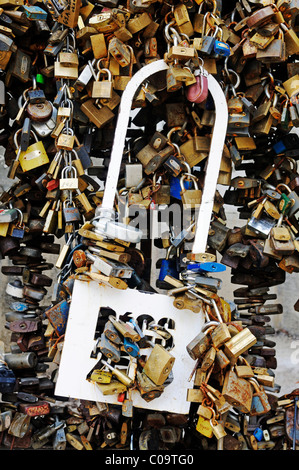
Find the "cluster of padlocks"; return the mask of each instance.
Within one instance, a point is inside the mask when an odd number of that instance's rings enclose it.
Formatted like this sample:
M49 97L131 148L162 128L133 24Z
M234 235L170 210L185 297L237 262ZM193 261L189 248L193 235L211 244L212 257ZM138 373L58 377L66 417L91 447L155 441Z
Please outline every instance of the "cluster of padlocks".
M270 287L285 283L286 273L299 273L299 178L297 174L299 109L298 22L299 4L297 0L243 0L232 2L217 0L127 0L81 0L0 0L0 107L1 139L10 187L0 195L0 231L1 273L7 276L5 326L11 333L10 352L3 346L0 373L0 445L12 449L63 449L199 450L218 449L289 450L298 447L297 389L280 398L280 386L275 383L276 356L271 317L284 311ZM80 311L82 343L90 306L80 302L80 290L92 285L123 302L122 292L140 292L145 314L155 296L167 297L173 308L159 312L159 319L131 311L119 316L112 305L99 305L88 364L93 364L86 373L82 385L95 393L96 399L54 391L57 383L64 380L60 364L66 361L76 309ZM229 267L232 284L236 285L233 302L221 296L221 274ZM239 227L229 227L224 205L234 206L241 222ZM151 237L151 220L158 211L165 228L157 237ZM188 413L173 409L168 393L175 388L176 400L188 406ZM180 366L189 379L181 390ZM155 248L165 255L156 266ZM72 375L77 376L79 365L71 363ZM181 321L189 336L178 334Z

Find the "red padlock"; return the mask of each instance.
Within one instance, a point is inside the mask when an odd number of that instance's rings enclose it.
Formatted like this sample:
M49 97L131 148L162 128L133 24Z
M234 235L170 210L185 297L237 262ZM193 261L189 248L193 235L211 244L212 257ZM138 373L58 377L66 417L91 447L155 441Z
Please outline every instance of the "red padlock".
M208 72L200 65L199 69L195 70L194 75L197 82L187 87L186 96L188 100L193 103L200 103L206 100L208 95Z
M123 393L119 393L118 396L117 401L121 403L124 402L126 394L125 392L121 392Z
M59 183L59 179L54 179L50 180L46 185L46 188L50 191L52 191L56 189L57 187L58 189Z

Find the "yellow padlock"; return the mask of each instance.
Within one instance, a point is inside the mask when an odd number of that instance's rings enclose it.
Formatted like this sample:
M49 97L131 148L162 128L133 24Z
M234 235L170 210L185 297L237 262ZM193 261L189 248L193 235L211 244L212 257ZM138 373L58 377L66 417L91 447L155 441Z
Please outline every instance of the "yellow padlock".
M45 149L42 141L38 141L36 134L32 131L30 131L30 135L35 139L34 143L28 146L27 150L21 152L18 142L18 136L22 129L19 129L15 134L14 138L14 142L16 147L16 154L23 172L29 171L33 169L49 163L49 159Z

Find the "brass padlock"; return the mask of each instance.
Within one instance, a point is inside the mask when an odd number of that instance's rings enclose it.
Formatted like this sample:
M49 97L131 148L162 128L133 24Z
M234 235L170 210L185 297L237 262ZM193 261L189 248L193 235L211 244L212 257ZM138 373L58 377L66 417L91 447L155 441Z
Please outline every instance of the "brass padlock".
M155 384L144 372L139 372L137 369L137 386L141 396L146 402L149 402L156 398L157 398L162 394L164 390L164 386Z
M242 356L239 356L238 361L240 361L240 365L238 365L238 362L235 366L235 371L238 377L241 378L249 378L254 377L254 372L247 360Z
M184 173L180 179L181 192L180 193L184 209L185 208L193 209L199 207L201 202L202 192L198 187L197 183L197 179L194 175L186 173ZM194 189L186 189L184 186L184 180L188 178L192 180L194 185Z
M57 139L56 144L57 149L61 150L65 150L72 151L74 146L75 140L75 138L73 130L69 128L63 128Z
M119 64L122 67L128 66L132 61L132 54L131 49L121 41L115 37L110 40L108 48L108 51L114 58Z
M258 50L263 50L267 48L272 42L274 40L274 36L263 36L257 32L249 39L249 41L250 43L257 47Z
M164 347L158 344L155 344L143 368L143 372L157 385L162 385L168 377L174 365L175 359Z
M212 426L209 419L201 415L200 414L197 421L196 428L197 432L208 438L211 438L213 435L213 431Z
M187 351L191 358L195 360L198 359L203 356L210 346L211 344L211 339L208 335L208 330L204 331L206 332L201 332L195 336L191 342L186 346Z
M228 403L229 403L240 411L245 413L249 413L251 409L252 399L252 388L248 380L238 377L235 372L233 367L232 367L226 372L222 389L222 394Z
M74 51L70 51L72 52L61 50L63 51L59 52L59 62L62 66L67 67L78 67L79 63L78 54Z
M280 24L281 29L284 31L284 37L286 48L286 53L287 57L296 54L298 54L299 50L299 39L295 31L289 26L285 23Z
M270 45L264 49L259 49L256 55L256 59L266 64L269 63L278 63L286 61L286 47L285 45L283 32L280 28L277 38L274 38Z
M218 440L224 438L227 434L224 428L221 423L216 420L216 413L214 409L212 407L213 413L213 415L211 419L210 418L210 422L212 429L214 435Z
M127 389L127 387L122 383L116 380L112 379L109 383L102 383L96 382L96 385L99 389L103 395L116 395L120 393L124 393Z
M244 329L234 336L231 339L224 343L224 351L227 356L231 361L231 363L236 363L237 359L242 353L246 351L257 342L257 339L251 332L248 328L244 328Z
M74 80L78 78L78 65L74 64L73 63L70 67L69 65L66 66L59 62L59 56L57 56L57 58L55 62L54 63L54 77L57 79L61 79L61 78Z
M231 338L227 325L224 323L219 323L219 324L211 333L211 337L213 344L216 349L220 347L227 341Z
M17 152L17 158L23 171L26 172L44 165L49 163L49 159L45 149L42 141L38 141L38 139L34 131L30 131L30 135L35 139L35 143L29 145L26 151L20 151L18 145L17 140L20 133L22 129L20 129L15 133L14 140L17 149L16 154Z
M179 33L187 35L188 37L192 37L194 34L194 28L189 16L188 10L185 4L181 3L175 7L175 8L173 12L176 23Z
M83 112L89 119L89 120L99 128L101 128L110 123L114 119L114 115L108 106L97 107L94 99L89 99L82 104L80 108Z
M282 225L283 216L282 214L277 224L277 225L272 228L269 236L271 245L274 251L280 255L292 255L295 250L295 246L290 228L286 225Z
M152 23L152 19L150 15L146 12L142 12L144 13L134 15L134 17L129 19L127 23L127 28L130 32L131 34L135 34L144 29Z
M107 49L105 37L103 33L99 32L98 34L94 34L90 36L90 40L91 46L93 53L95 59L100 59L107 56Z
M298 93L298 86L299 74L297 74L289 78L285 81L283 83L283 87L290 98L291 98Z
M93 83L92 92L92 98L100 98L111 99L113 90L112 75L109 69L108 69L102 68L104 69L99 69L96 79ZM104 73L108 74L108 80L100 80L101 73L102 74L106 74Z

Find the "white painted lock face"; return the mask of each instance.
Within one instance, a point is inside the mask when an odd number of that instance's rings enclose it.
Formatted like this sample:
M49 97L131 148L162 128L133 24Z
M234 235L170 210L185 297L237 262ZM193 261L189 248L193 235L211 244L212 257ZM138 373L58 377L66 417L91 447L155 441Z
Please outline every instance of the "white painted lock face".
M265 441L269 441L270 439L270 435L268 430L266 429L264 429L263 432L263 437Z
M17 298L23 298L23 293L24 287L21 283L21 285L13 285L13 283L8 283L6 287L6 292L7 294Z

